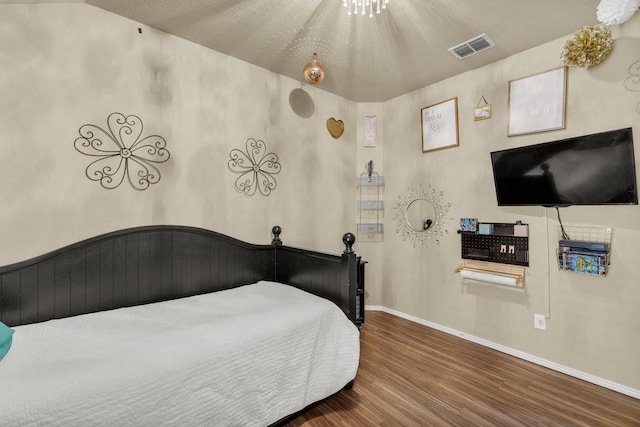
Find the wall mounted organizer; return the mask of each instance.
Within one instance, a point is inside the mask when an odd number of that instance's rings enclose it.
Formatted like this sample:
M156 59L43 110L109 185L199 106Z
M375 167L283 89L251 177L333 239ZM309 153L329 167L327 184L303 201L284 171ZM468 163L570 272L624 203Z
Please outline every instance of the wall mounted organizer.
M152 184L158 183L161 178L160 171L153 163L163 163L169 160L170 154L166 147L166 140L157 134L142 138L143 124L140 118L134 115L125 116L120 113L114 112L107 117L107 131L93 124L85 124L79 128L80 137L74 141L74 146L77 151L98 160L93 160L86 168L85 173L90 180L99 182L104 189L116 189L125 179L135 190L145 190Z
M528 233L529 234L528 224L518 223L478 223L476 231L458 231L461 237L461 256L464 260L462 266L454 271L460 273L463 278L521 288L524 287L524 267L529 265ZM461 225L466 223L463 218Z
M583 274L599 276L605 276L609 271L611 247L613 232L612 228L598 227L558 227L558 243L557 255L558 267L560 271L568 271Z
M528 225L520 223L479 223L477 232L458 231L461 236L461 258L466 259L491 262L524 266L529 266L528 241Z
M382 221L384 217L384 202L383 198L384 188L384 177L373 170L373 162L369 161L365 167L367 171L363 173L358 177L357 186L358 193L357 206L357 230L359 242L382 242L384 234L383 225Z

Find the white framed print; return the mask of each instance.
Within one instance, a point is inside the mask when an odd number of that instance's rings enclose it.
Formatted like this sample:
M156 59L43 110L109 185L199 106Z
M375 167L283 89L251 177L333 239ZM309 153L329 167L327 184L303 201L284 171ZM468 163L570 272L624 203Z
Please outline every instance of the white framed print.
M508 136L512 136L561 129L565 129L565 113L567 66L558 68L536 74L531 76L509 81L508 110Z

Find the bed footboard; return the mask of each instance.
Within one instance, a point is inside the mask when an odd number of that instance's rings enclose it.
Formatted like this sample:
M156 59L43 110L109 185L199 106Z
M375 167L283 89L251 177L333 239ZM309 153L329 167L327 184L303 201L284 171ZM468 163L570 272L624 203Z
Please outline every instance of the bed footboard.
M283 246L279 243L280 227L275 226L272 231L274 236L273 242L276 249L276 262L275 281L288 284L332 301L339 306L356 326L360 327L364 321L364 261L353 252L353 246L356 240L353 234L347 233L342 237L345 248L344 253L340 256Z

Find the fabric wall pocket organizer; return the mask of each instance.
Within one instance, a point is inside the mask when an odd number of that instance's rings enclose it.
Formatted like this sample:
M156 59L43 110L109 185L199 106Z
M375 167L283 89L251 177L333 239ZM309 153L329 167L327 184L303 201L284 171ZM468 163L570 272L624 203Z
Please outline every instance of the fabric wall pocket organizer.
M327 130L334 139L337 139L341 137L344 131L344 122L341 120L337 120L334 118L329 118L326 123Z

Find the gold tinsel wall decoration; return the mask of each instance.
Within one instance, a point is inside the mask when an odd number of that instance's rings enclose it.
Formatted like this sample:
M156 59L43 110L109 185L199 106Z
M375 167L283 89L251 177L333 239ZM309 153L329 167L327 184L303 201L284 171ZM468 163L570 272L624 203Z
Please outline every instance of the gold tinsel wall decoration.
M572 34L565 44L561 56L561 60L568 66L581 68L594 66L601 62L611 53L613 45L613 41L610 29L603 25L595 25L593 26L586 26Z

